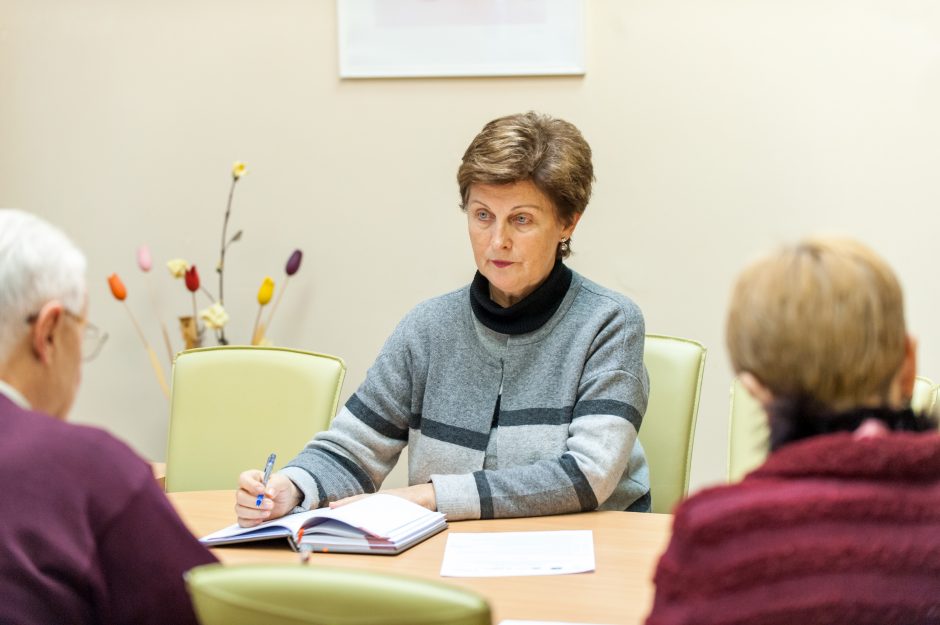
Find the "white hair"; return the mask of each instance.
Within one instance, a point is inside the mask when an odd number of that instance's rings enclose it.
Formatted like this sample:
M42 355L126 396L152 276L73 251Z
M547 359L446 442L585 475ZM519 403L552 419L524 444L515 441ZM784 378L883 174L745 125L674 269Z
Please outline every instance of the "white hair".
M86 260L84 255L63 232L35 215L15 209L0 209L0 362L7 361L14 347L28 329L27 318L36 313L49 301L58 300L71 312L80 314L84 307L86 292Z

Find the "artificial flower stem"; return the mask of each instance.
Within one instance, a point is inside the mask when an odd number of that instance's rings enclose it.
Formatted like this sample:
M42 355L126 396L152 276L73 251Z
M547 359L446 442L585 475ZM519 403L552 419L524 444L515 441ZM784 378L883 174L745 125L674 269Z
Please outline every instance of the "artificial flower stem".
M215 303L215 299L211 293L206 287L202 286L200 286L200 291L204 293L207 298L209 299L210 303Z
M261 340L261 336L265 327L260 325L261 315L262 317L263 306L259 306L258 312L257 314L252 333L251 345L259 345Z
M161 320L161 329L170 364L170 367L172 367L173 361L173 351L169 336L168 329L165 323Z
M197 312L196 299L196 295L195 290L192 294L193 314L193 319L196 325L197 335L202 333L199 330L198 320L199 318Z
M144 334L140 325L134 316L126 302L122 301L126 310L148 354L159 384L166 398L169 399L169 388L165 376L154 351L148 342Z
M221 240L220 255L220 259L218 267L219 279L219 304L224 305L224 275L227 232L227 228L231 212L231 209L235 187L239 178L233 175L232 181L228 198L224 220ZM223 345L227 344L224 333L224 328L219 330L219 343Z
M277 296L273 305L270 313L267 319L267 323L263 326L269 330L275 313L277 309L283 295L286 290L290 280L290 276L286 276L283 286L278 292Z
M170 391L161 366L153 349L148 344L147 349L150 360L162 390L166 398L170 399Z

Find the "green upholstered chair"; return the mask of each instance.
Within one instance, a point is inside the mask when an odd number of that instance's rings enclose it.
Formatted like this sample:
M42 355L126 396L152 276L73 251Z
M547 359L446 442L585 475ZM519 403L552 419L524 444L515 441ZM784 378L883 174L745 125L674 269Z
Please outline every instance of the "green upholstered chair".
M650 394L647 408L640 430L639 437L645 451L649 465L653 512L670 513L675 505L688 494L692 449L706 354L706 348L697 341L664 335L646 334L644 358L650 381Z
M938 391L940 385L936 385L928 378L921 376L917 376L911 401L912 409L916 412L921 412L933 414L936 408Z
M327 428L336 412L345 372L345 363L336 356L272 347L222 346L183 351L177 355L173 365L166 475L167 492L235 488L239 472L252 467L262 468L270 452L277 452L279 466L291 459L315 433Z
M744 387L736 377L732 384L730 393L731 397L729 435L728 476L730 482L736 482L764 462L769 450L769 425L765 412L759 403ZM913 410L930 412L936 408L938 387L929 378L917 376L911 403Z
M730 411L728 454L728 481L735 482L762 463L767 455L769 447L769 428L766 415L759 403L747 390L736 376L732 383L730 394Z
M924 406L924 411L938 419L938 425L940 425L940 384L934 384L931 388L928 394L927 402Z
M185 577L198 619L204 625L491 625L491 614L487 602L475 593L439 582L394 575L331 567L274 564L229 566L214 564L194 568Z

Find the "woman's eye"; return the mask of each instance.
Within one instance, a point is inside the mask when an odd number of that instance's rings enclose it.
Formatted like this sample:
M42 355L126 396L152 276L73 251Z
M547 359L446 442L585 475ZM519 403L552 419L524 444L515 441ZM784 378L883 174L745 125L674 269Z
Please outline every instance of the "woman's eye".
M532 222L528 215L517 215L514 219L515 223L519 225L526 225Z
M478 210L476 213L476 218L481 221L484 220L488 219L489 215L487 211L482 210Z

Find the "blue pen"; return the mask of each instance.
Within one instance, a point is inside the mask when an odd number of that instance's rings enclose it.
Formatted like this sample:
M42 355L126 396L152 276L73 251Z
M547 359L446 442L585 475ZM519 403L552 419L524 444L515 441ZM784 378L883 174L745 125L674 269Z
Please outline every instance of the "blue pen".
M275 463L276 457L276 453L271 453L268 458L265 467L262 481L265 487L266 487ZM257 496L256 503L256 507L260 507L264 497L264 493L262 493Z

